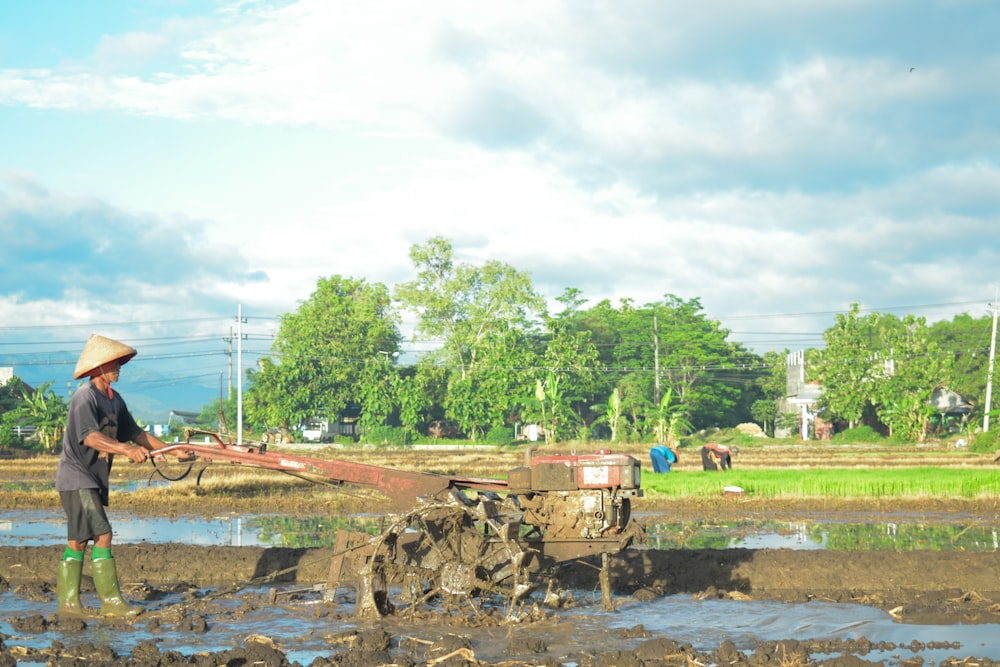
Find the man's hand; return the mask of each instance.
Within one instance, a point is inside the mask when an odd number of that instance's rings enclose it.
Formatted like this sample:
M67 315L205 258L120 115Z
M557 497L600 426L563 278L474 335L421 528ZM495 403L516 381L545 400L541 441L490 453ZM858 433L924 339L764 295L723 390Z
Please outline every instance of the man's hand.
M126 451L126 456L134 463L144 463L149 457L149 451L143 447L139 446L129 446Z

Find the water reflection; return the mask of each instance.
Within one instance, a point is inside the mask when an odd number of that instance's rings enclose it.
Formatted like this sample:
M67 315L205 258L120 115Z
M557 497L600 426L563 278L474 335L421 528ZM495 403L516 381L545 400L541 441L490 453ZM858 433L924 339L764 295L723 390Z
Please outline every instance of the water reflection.
M1000 533L999 528L972 523L958 524L940 524L912 521L865 523L815 521L805 522L757 521L713 521L657 522L644 517L650 547L660 549L788 548L793 549L824 549L842 551L885 550L1000 551ZM172 543L208 546L247 546L304 548L333 546L338 529L345 529L377 534L385 519L369 517L297 517L232 514L209 518L195 517L166 518L142 517L122 512L109 512L115 531L115 543ZM65 521L61 511L0 511L0 546L41 546L62 543L65 539Z
M337 530L342 528L373 533L378 532L382 523L381 519L361 517L329 517L293 518L281 516L231 514L209 518L195 517L164 518L158 517L142 517L123 512L108 511L113 526L116 544L153 543L171 543L204 546L310 547L333 546ZM66 538L65 517L61 511L29 510L0 512L0 546L42 546L64 543Z
M918 522L879 522L875 523L747 521L718 522L714 521L662 522L647 521L646 525L651 547L659 549L789 548L794 549L824 549L842 551L900 550L967 551L1000 551L1000 533L996 527L973 524L938 524Z

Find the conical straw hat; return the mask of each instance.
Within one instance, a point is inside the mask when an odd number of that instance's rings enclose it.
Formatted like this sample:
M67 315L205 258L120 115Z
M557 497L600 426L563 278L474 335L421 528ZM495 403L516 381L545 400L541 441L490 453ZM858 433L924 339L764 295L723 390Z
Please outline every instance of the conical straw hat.
M76 365L73 377L78 379L90 374L90 372L102 365L117 360L122 366L138 354L134 348L114 340L93 333L88 340L82 352Z

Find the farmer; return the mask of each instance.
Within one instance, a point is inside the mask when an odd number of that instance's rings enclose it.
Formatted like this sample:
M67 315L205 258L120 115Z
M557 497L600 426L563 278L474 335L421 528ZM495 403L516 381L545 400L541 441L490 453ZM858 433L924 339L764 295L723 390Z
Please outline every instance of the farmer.
M67 519L68 544L58 568L57 587L59 614L82 614L83 610L79 597L83 561L88 542L93 541L91 572L101 603L101 614L112 616L130 616L140 613L140 609L130 605L122 598L114 559L111 553L112 529L105 511L109 498L109 477L114 455L123 455L134 463L142 463L150 457L150 450L163 447L164 443L138 426L121 396L112 389L112 383L118 380L120 368L138 353L133 347L96 334L90 336L75 367L74 379L89 377L89 382L78 389L71 399L61 453L56 472L56 484Z
M678 461L677 453L672 449L664 445L657 445L651 448L650 453L651 461L654 473L666 473L670 472L672 465Z
M703 470L723 471L732 468L732 456L739 453L738 447L731 447L717 443L710 442L702 447L701 454L703 465Z

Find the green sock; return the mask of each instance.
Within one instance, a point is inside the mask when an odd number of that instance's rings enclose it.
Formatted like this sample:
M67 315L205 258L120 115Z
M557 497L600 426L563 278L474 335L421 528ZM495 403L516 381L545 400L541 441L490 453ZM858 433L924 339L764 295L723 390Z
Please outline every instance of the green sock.
M92 561L98 561L112 558L110 548L104 548L94 546L92 553Z
M64 552L63 560L71 560L82 561L84 558L84 552L75 550L67 546Z

